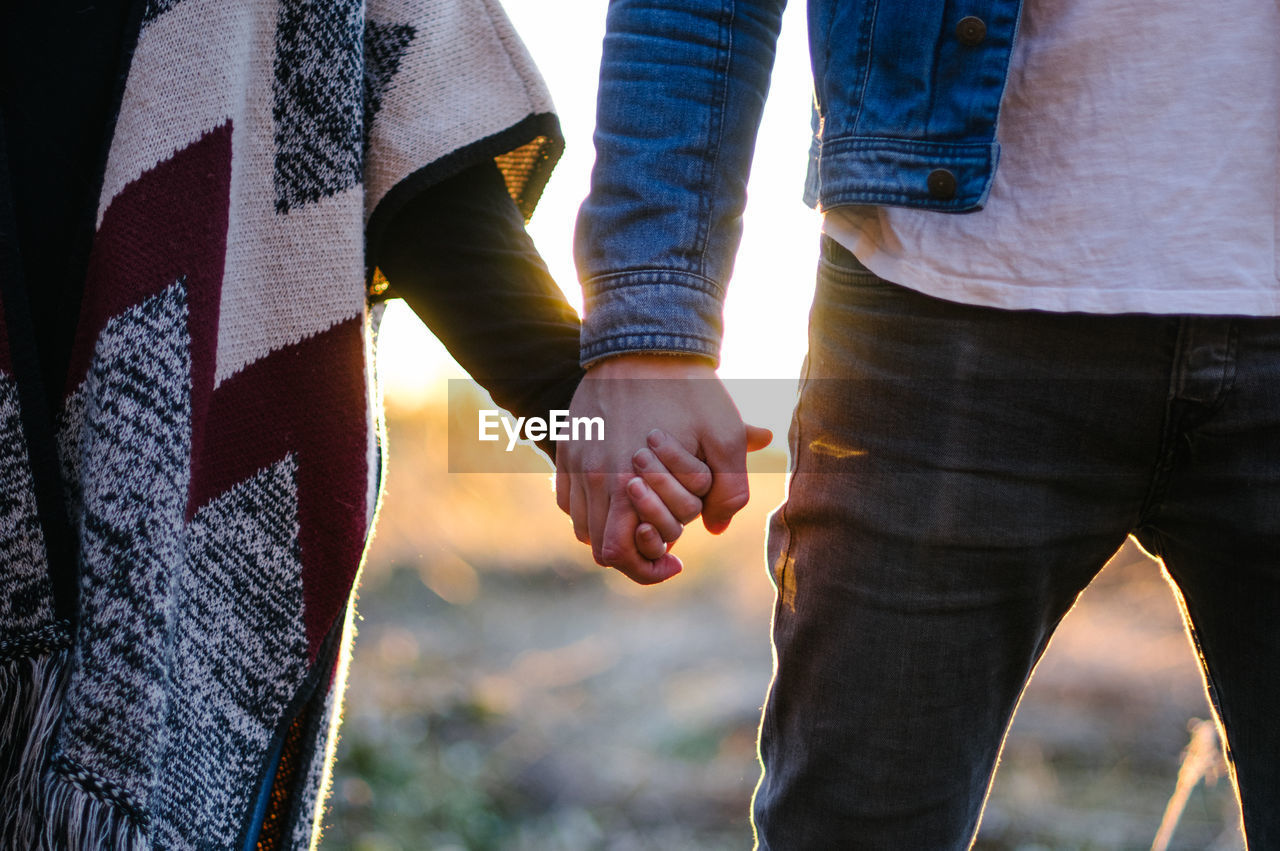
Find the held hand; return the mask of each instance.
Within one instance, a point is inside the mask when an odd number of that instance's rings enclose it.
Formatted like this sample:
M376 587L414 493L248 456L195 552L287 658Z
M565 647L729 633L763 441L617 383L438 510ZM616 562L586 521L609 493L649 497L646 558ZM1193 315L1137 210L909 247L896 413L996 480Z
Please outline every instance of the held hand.
M702 514L702 499L711 491L712 475L709 467L684 449L679 443L659 429L655 429L646 436L647 446L636 451L630 459L635 476L627 482L627 495L640 521L636 533L636 546L641 555L651 560L657 560L672 547L683 531L684 526Z
M637 550L648 559L655 560L668 551L682 533L684 527L702 512L702 498L711 489L712 479L710 468L662 430L656 428L647 435L647 445L631 457L636 476L627 483L627 494L640 520L636 534ZM772 439L772 433L767 429L746 425L747 453L766 448Z
M746 430L737 411L710 364L697 358L653 355L625 355L605 361L591 369L576 391L571 407L571 417L600 417L604 423L604 440L581 440L562 443L557 453L557 502L573 519L576 537L591 545L596 562L616 568L638 583L650 584L670 578L681 570L680 560L666 552L648 559L637 550L636 535L640 520L627 495L627 483L634 478L631 459L637 447L645 447L648 433L657 427L682 445L687 453L704 461L713 477L703 503L704 525L716 534L726 528L732 516L747 502L748 489L745 470ZM686 517L688 506L675 506Z

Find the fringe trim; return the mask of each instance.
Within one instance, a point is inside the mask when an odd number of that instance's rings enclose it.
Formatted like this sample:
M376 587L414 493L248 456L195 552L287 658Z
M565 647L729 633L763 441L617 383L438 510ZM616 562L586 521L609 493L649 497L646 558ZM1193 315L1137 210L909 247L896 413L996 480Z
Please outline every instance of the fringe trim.
M41 803L48 816L44 826L42 849L83 849L87 851L141 851L149 847L144 827L127 812L110 801L95 796L71 779L64 778L52 770L45 772Z
M69 674L69 650L63 641L61 647L38 657L14 658L0 663L0 839L8 849L111 849L115 851L134 851L147 847L145 827L134 814L78 785L74 773L64 777L52 766L55 735Z
M48 765L53 736L66 685L69 650L65 647L38 657L13 658L0 665L0 835L12 844L8 847L34 849L42 821L40 817L41 779Z
M70 643L70 624L63 619L49 624L32 632L0 639L0 662L7 663L12 660L26 659L69 647ZM0 679L0 687L4 681Z

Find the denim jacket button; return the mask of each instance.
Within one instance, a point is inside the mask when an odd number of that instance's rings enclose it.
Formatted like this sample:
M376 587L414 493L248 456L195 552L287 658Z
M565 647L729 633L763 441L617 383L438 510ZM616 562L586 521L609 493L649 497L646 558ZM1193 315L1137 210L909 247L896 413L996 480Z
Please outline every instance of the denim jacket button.
M956 36L961 43L967 46L976 46L984 40L986 35L986 25L983 20L975 16L966 16L959 21L956 28Z
M934 198L940 200L949 200L955 196L957 188L957 180L953 173L945 169L936 169L930 173L927 179L927 187L930 195Z

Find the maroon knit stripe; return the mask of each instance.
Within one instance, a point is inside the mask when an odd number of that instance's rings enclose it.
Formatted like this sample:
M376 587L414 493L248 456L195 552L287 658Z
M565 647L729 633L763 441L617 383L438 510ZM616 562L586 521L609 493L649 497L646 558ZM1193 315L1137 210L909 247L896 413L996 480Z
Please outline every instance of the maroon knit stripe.
M229 212L232 126L228 121L132 181L110 202L94 241L82 311L68 377L68 393L79 387L88 371L97 337L108 320L180 280L186 282L191 340L192 477L187 512L188 520L200 506L291 453L298 464L298 503L305 621L313 659L331 622L343 611L363 548L366 525L366 402L361 321L358 316L253 362L213 391L218 324Z
M293 345L287 346L252 363L222 383L211 397L201 441L192 445L192 478L188 517L213 498L291 453L297 462L298 513L303 579L304 618L313 662L328 629L347 602L364 546L368 479L366 394L361 317L354 317Z
M110 202L93 242L84 296L65 392L74 393L87 374L96 340L108 320L181 279L186 279L193 378L192 415L198 429L212 384L220 294L225 259L230 199L232 128L230 120L128 183Z

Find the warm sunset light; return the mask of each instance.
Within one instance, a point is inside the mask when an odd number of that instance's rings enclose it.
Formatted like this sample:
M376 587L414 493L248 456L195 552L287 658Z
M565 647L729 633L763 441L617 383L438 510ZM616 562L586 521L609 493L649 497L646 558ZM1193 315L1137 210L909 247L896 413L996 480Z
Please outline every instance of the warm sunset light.
M0 19L6 75L0 127L0 848L370 851L802 851L824 848L1280 850L1280 728L1271 722L1280 660L1280 264L1280 142L1280 7L1270 0L1226 0L1208 25L1196 0L956 2L952 0L105 0L87 3L11 3Z
M806 324L816 258L818 216L800 201L809 141L811 86L803 4L793 3L787 13L751 178L743 241L727 300L721 376L726 378L795 380L805 349ZM578 206L586 193L594 153L591 141L594 119L596 77L604 22L604 5L584 0L567 0L550 16L543 0L509 0L504 4L546 78L555 100L568 144L529 228L540 250L571 303L582 305L572 258L572 232ZM394 302L388 309L381 342L380 373L389 403L415 407L430 399L444 399L444 380L465 375L401 302ZM773 411L753 410L749 399L739 401L745 417L775 429L775 446L782 447L789 402L784 393Z
M797 606L806 586L786 551L766 565L765 528L784 495L786 433L803 356L817 255L819 216L801 202L808 147L811 88L803 2L788 7L750 182L742 243L728 292L720 373L747 421L773 429L771 449L751 455L751 499L722 536L712 536L696 521L686 526L673 551L686 569L671 581L644 588L595 563L556 504L547 459L523 443L574 425L553 412L533 425L497 408L401 301L389 303L382 326L378 359L389 432L384 500L361 584L360 620L324 849L395 850L584 851L595 849L710 851L751 846L746 807L758 775L756 734L771 669L769 621ZM1160 569L1130 541L1065 619L1019 708L986 811L982 847L1005 851L1035 847L1145 848L1157 830L1177 848L1239 849L1238 814L1194 658ZM571 304L582 305L572 257L573 226L592 169L595 92L606 3L591 0L502 0L554 95L567 145L528 230ZM834 435L807 435L811 456L857 463L869 451Z

